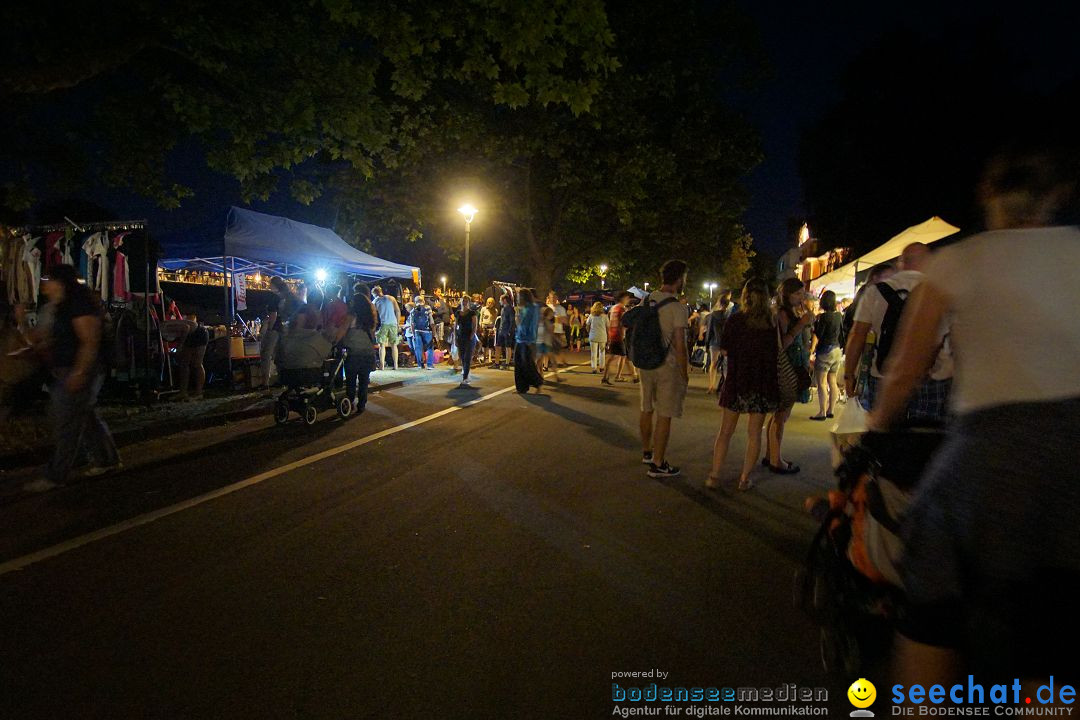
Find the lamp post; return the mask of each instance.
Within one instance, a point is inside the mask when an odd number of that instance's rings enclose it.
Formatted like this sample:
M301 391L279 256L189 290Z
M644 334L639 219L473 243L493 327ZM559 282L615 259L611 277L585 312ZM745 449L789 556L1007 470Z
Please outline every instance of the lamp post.
M469 272L470 250L470 236L471 224L477 211L473 205L467 203L459 208L458 210L465 218L465 268L463 292L467 297L469 292Z
M714 290L718 287L717 283L709 283L707 282L703 284L704 288L709 290L710 296L710 306L712 302Z
M599 272L601 279L601 289L604 290L605 288L605 278L608 267L606 264L601 264L599 267Z
M444 274L440 279L443 287L442 286L444 296L446 292L446 288L447 278Z
M644 289L647 293L648 292L649 282L645 282L643 283L644 287Z

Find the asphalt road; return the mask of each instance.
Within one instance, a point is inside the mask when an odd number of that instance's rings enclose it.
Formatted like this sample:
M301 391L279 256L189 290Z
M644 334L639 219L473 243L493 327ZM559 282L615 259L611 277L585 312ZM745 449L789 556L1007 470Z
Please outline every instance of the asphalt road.
M496 392L513 385L510 372L478 371L473 389L461 390L449 379L379 393L359 419L275 428L268 417L124 447L125 472L34 497L10 490L26 477L8 475L0 515L0 597L0 718L587 718L612 716L612 672L663 670L669 685L826 687L838 702L851 680L826 676L819 665L817 629L791 606L791 580L815 527L802 508L803 498L829 485L827 427L807 420L812 408L797 405L784 454L804 467L796 476L757 475L760 484L748 493L706 491L702 488L720 415L699 374L693 380L685 417L675 423L669 459L684 468L682 477L660 481L646 477L637 439L637 385L601 386L585 367L539 396ZM176 505L251 477L250 485L180 509ZM17 559L67 541L62 551L13 571ZM744 440L737 434L728 467L737 476Z

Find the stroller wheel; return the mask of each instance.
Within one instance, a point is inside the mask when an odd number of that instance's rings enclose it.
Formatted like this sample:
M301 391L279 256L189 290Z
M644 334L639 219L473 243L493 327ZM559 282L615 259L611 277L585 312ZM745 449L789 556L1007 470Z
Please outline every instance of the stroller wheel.
M857 675L861 668L862 662L861 651L858 640L848 628L841 626L821 627L820 636L820 648L822 664L826 672L833 673L846 677Z
M277 425L283 425L288 421L289 411L289 406L287 402L283 400L278 400L274 406L274 420Z
M303 418L306 425L310 426L314 425L317 419L318 413L317 409L313 405L308 405L305 409Z
M344 396L338 400L336 407L339 416L343 419L348 418L352 413L352 404L348 397Z

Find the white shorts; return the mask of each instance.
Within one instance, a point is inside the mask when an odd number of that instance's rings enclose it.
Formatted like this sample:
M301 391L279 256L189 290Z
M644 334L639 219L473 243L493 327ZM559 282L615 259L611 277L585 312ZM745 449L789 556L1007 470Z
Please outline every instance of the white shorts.
M641 412L655 412L663 417L676 418L681 418L687 386L678 367L666 364L654 370L639 369L640 376Z

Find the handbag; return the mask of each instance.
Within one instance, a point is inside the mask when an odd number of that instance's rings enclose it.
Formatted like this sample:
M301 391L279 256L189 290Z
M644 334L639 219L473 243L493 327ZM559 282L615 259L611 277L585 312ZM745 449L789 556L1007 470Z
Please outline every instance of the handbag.
M806 368L797 367L792 361L787 348L783 347L778 323L776 328L778 343L778 354L777 363L780 406L787 407L799 402L809 402L810 377Z

